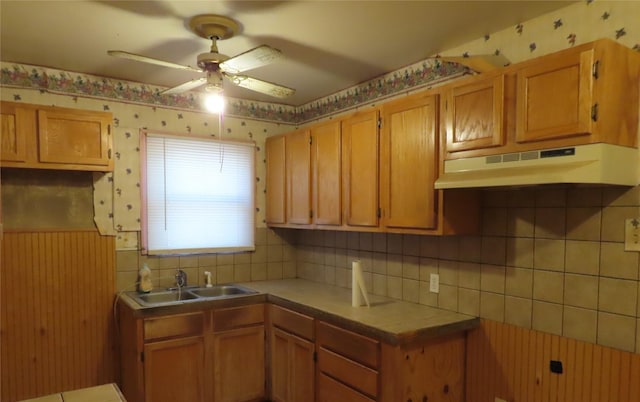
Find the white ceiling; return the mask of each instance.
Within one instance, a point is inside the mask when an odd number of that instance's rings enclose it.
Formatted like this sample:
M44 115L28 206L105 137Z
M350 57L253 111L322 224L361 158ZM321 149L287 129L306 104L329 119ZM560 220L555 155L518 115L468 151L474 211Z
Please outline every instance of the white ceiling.
M209 51L210 42L193 34L188 27L189 18L198 14L213 13L235 18L241 25L240 33L217 44L221 53L232 56L261 44L267 44L283 50L286 59L246 72L252 76L296 88L296 94L282 101L225 83L225 93L235 98L288 104L298 106L403 67L470 41L568 5L569 1L339 1L119 1L94 0L58 1L0 0L0 60L41 66L168 87L199 77L199 74L108 56L106 50L122 50L195 67L197 54Z

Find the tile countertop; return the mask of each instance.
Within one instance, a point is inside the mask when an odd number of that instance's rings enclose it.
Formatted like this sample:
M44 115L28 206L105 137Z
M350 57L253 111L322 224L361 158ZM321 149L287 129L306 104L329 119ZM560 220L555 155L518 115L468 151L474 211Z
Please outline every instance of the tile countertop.
M107 384L103 385L59 393L33 399L24 400L20 402L126 402L119 389L115 384Z
M319 319L338 324L346 328L378 339L394 345L403 344L472 329L479 325L479 318L436 308L375 295L368 295L372 307L351 307L351 289L332 286L301 279L278 280L241 283L242 285L268 295L268 301L281 306L291 308Z

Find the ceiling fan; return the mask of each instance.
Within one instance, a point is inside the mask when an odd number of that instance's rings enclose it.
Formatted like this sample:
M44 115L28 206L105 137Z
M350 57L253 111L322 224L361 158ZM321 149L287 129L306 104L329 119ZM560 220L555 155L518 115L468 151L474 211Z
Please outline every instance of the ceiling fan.
M261 45L230 58L218 52L217 41L230 38L238 32L239 26L235 20L224 16L209 14L193 16L189 22L190 29L199 36L212 41L210 52L199 54L197 58L197 68L173 63L119 50L108 50L109 55L183 70L207 73L204 77L194 79L161 92L163 94L178 94L206 84L205 88L208 92L219 93L223 88L223 77L227 77L235 85L275 97L284 98L294 94L295 90L288 87L248 76L240 73L268 64L282 57L281 51L267 45Z

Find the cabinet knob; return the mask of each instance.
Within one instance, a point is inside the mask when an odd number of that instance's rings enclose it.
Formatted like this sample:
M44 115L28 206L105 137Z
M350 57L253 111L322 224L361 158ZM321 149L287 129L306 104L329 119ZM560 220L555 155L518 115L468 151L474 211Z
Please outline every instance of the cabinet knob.
M422 402L428 402L428 398L425 394L422 399Z
M443 392L444 394L448 394L449 390L449 388L448 384L445 384L443 388Z

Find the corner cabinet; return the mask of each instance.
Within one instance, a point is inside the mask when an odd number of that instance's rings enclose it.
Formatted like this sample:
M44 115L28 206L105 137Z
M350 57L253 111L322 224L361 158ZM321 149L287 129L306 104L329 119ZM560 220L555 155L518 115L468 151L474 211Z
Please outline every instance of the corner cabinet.
M9 102L0 102L2 152L1 157L1 167L8 167L48 169L102 171L113 171L111 123L113 119L111 113L24 104Z
M286 223L286 207L288 203L286 201L286 165L285 161L286 149L285 135L280 135L273 137L267 137L266 143L266 224L282 224Z
M594 143L607 143L637 148L640 81L640 54L609 39L600 40L509 66L496 71L468 78L445 86L448 107L445 113L445 159L450 159L499 154Z
M270 400L274 402L288 402L313 401L315 393L315 348L314 341L315 337L314 322L313 318L276 305L269 305L269 338L270 342L269 357L270 377L269 375Z

